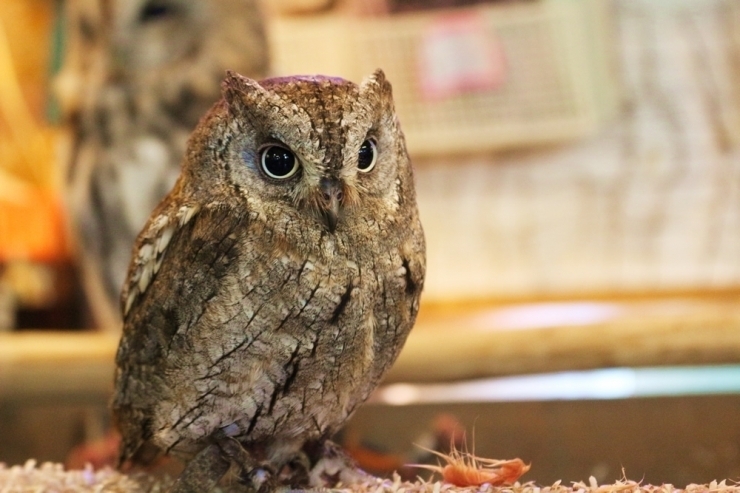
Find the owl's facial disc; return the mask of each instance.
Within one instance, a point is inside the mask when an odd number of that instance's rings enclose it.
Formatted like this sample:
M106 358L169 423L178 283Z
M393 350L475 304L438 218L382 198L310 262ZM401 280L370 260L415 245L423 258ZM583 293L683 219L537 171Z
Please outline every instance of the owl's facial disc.
M344 200L343 184L340 180L333 178L327 178L325 177L320 179L321 205L321 211L328 230L332 233L335 231L339 217L340 209Z

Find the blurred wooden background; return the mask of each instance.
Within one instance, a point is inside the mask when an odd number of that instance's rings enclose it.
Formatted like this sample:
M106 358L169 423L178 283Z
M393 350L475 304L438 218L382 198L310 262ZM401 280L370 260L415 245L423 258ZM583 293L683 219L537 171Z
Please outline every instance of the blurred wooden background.
M669 1L627 0L613 2L616 36L616 66L624 97L619 117L593 138L557 147L497 155L416 160L420 208L429 246L429 271L425 301L452 299L606 295L723 289L740 287L740 38L740 10L735 0Z
M740 363L740 73L740 0L611 0L610 4L614 43L608 54L621 92L619 111L590 137L540 148L419 158L415 160L418 197L428 245L429 276L419 323L388 380L396 382L452 381L487 376L608 367ZM518 455L535 465L528 477L538 481L581 480L593 473L600 480L616 480L625 464L630 477L651 481L700 482L738 475L740 431L735 424L740 405L736 395L607 401L422 405L407 407L368 406L359 412L353 427L385 447L400 447L437 412L453 412L467 423L480 422L475 438L480 455L503 456ZM32 455L41 460L62 460L72 444L104 433L116 338L106 333L28 333L0 335L0 461L21 462ZM53 2L46 0L1 0L0 13L22 84L32 130L43 128ZM0 144L4 153L17 152L17 141L6 121L0 120ZM46 160L48 183L34 183L38 190L54 189L53 161ZM544 301L560 308L542 318L527 318L540 312ZM0 193L0 230L8 225L2 222L10 195ZM65 259L64 242L53 236L51 245ZM9 234L0 237L0 250L10 244Z

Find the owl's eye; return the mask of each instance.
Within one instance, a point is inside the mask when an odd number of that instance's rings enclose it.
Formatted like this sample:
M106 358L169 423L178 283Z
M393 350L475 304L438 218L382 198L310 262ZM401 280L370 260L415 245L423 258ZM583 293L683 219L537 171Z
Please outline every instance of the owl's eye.
M368 172L373 169L376 163L377 153L376 144L373 139L367 139L362 144L359 151L358 160L358 169L363 172Z
M175 12L175 7L162 0L151 0L145 4L140 14L140 20L143 22L148 22L153 21L167 17L171 15Z
M299 168L299 162L295 155L287 148L275 145L271 145L261 151L261 163L262 169L270 178L282 180L289 178L295 174Z

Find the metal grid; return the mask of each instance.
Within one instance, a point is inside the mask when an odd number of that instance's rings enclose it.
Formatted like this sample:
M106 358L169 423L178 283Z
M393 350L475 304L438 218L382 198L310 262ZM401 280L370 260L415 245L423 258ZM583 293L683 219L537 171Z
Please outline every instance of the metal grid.
M272 47L277 75L299 73L325 73L358 80L380 66L392 82L397 108L412 154L426 155L483 151L572 139L594 132L604 120L614 113L617 95L608 70L609 29L606 3L600 0L576 0L569 2L543 0L535 3L485 6L464 10L480 16L487 33L499 40L507 61L507 76L504 85L496 89L458 94L439 100L426 99L420 89L417 57L424 34L445 12L419 13L368 19L331 16L275 19L272 24Z

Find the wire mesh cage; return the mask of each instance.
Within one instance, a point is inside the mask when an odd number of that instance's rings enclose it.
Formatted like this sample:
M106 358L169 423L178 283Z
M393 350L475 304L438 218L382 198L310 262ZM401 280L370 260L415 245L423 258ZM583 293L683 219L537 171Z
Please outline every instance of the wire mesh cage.
M491 4L462 9L444 10L369 18L332 15L276 18L270 27L275 71L279 74L331 74L358 81L377 68L382 68L393 85L396 104L411 152L418 155L486 151L509 147L527 146L576 138L593 132L616 111L617 93L610 62L611 43L608 4L601 0L577 0L571 1L541 0L536 2ZM453 79L453 89L436 93L428 86L445 82L444 77ZM487 64L493 64L498 73L486 74ZM473 74L464 73L473 64Z

